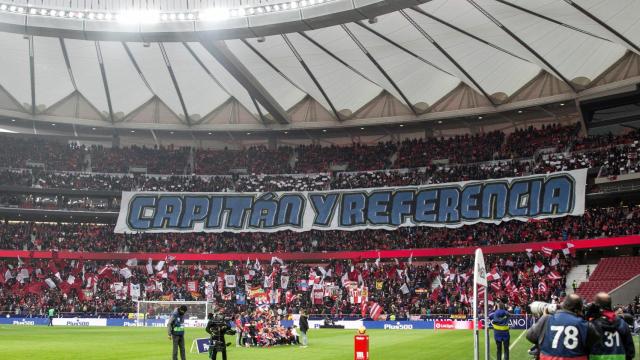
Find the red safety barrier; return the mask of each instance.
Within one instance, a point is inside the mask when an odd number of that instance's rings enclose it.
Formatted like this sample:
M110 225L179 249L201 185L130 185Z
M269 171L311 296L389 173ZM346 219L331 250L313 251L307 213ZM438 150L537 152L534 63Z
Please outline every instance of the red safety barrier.
M23 258L49 259L54 257L62 259L107 260L124 260L134 258L145 260L149 258L156 260L164 260L169 254L179 261L244 261L248 259L270 260L275 256L288 261L301 260L353 259L359 260L364 259L389 258L427 257L473 255L476 247L463 247L461 248L429 248L379 251L373 250L357 251L324 252L304 253L298 252L276 253L220 253L212 254L190 253L115 253L77 252L61 251L57 252L47 251L0 250L0 258L14 258L19 256ZM481 247L484 254L522 253L529 249L535 252L541 251L542 246L557 250L561 250L567 247L567 242L561 241L547 242L510 244ZM640 235L631 236L578 240L571 240L575 250L621 246L640 245Z

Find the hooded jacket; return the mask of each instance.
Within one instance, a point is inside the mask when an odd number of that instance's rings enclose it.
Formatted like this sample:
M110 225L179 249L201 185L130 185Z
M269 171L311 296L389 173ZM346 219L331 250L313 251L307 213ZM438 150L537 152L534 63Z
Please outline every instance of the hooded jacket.
M616 315L613 311L605 310L600 317L593 320L592 323L596 328L600 335L600 340L593 345L589 357L590 360L632 360L635 355L635 348L632 336L628 326L624 320Z

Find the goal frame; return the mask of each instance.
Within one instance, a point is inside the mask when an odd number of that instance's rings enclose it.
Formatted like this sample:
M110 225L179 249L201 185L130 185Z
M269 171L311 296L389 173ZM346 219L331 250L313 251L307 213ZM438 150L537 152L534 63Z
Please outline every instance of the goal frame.
M205 305L205 318L201 320L205 320L208 313L213 304L208 301L181 301L177 300L171 301L165 301L143 300L136 300L136 317L135 321L137 327L141 326L145 326L146 320L146 313L143 319L140 319L140 304L151 304L178 305Z

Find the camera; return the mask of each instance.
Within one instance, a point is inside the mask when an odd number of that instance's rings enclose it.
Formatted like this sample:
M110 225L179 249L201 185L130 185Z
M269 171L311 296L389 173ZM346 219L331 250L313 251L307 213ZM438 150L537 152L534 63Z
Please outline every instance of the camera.
M539 301L533 301L529 306L530 309L532 314L537 317L540 317L546 313L547 314L553 314L557 311L558 307L557 304L550 304L545 302Z

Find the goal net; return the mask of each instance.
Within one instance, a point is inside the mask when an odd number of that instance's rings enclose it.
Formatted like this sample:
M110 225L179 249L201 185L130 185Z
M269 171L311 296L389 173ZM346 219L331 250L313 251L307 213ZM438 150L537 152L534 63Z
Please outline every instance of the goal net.
M165 326L173 311L181 305L186 305L188 309L185 315L185 327L205 327L208 313L212 305L205 301L137 301L137 310L136 314L137 326L145 326L160 327Z

